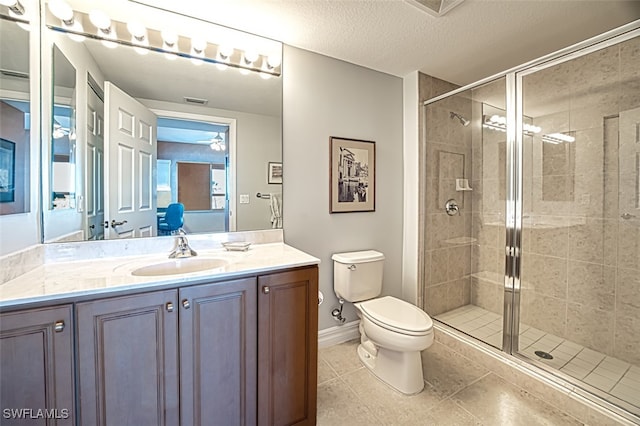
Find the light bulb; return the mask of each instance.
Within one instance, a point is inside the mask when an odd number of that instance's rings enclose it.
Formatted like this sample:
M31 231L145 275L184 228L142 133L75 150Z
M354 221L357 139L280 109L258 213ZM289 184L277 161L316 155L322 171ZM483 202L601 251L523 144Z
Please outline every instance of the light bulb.
M15 6L18 2L17 0L0 0L0 5L1 5L9 7Z
M252 50L248 50L244 52L244 60L246 65L250 65L254 63L259 57L258 53Z
M109 32L111 25L111 20L107 14L100 10L94 9L89 14L90 21L98 28L104 32Z
M274 69L272 68L276 68L281 65L281 57L278 53L273 55L269 55L267 59L267 63L269 68Z
M234 48L230 46L226 45L220 45L218 49L218 51L220 58L224 60L228 60L233 53L234 52Z
M73 10L69 4L64 0L50 0L48 5L49 9L53 15L59 19L68 26L72 25L74 17Z
M163 45L162 49L168 52L178 52L178 48L177 44L178 40L178 35L174 31L168 30L164 30L160 33L163 40ZM177 56L171 53L165 53L165 57L169 60L176 60Z
M191 42L192 49L191 50L191 54L195 56L202 57L204 56L204 52L207 44L206 41L200 38L194 37Z
M138 21L132 21L128 23L127 24L127 28L130 34L136 39L140 41L140 40L145 39L147 34L147 30L145 26L141 23Z

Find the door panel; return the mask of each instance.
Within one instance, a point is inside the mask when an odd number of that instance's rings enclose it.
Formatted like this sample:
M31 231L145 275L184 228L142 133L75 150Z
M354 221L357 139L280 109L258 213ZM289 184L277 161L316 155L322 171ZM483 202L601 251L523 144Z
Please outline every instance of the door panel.
M60 307L30 310L0 315L0 404L3 410L9 409L20 410L31 409L34 413L45 409L58 418L57 422L49 421L43 418L37 419L11 419L4 417L0 423L8 425L36 425L55 424L60 426L73 425L75 415L74 402L73 347L73 325L70 305Z
M156 199L155 168L157 155L156 126L157 119L154 113L111 83L105 82L105 106L107 113L105 119L107 162L107 171L110 179L105 181L106 196L106 219L109 223L109 230L105 234L106 238L123 238L156 235Z
M86 166L86 191L85 196L86 224L85 233L88 240L100 240L104 238L104 205L103 201L104 197L104 156L103 121L102 117L104 109L104 103L89 85L87 89L87 128L86 135L87 143Z
M256 282L255 278L234 281L186 288L180 290L181 310L180 314L181 404L181 424L186 425L256 425L256 353L257 349L256 328Z
M78 331L78 357L80 425L178 425L178 355L177 342L178 313L175 307L177 299L175 290L86 302L77 305Z

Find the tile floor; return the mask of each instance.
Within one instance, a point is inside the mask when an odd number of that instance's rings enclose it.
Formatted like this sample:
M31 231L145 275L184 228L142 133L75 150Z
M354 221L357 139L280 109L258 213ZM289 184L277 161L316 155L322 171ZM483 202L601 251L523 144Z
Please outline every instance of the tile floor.
M501 378L473 361L451 350L437 341L422 354L425 388L421 393L411 396L405 396L387 386L372 375L360 362L356 353L358 341L356 340L319 350L318 391L318 411L317 424L321 426L350 425L388 425L392 426L443 425L461 426L476 425L582 425L579 421L558 409L533 396L525 390Z
M636 407L640 408L640 367L625 362L524 324L520 324L520 353L528 357L539 361L561 371ZM466 305L435 317L447 324L496 347L502 347L502 316L473 305ZM548 360L536 356L535 351L543 351L552 355L554 359Z

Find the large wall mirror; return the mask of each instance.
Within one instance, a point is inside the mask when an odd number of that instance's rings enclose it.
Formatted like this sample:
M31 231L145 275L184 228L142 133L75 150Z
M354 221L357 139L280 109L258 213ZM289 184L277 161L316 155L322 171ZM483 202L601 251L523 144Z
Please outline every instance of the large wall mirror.
M29 26L23 19L27 15L18 15L5 6L0 6L2 8L0 18L0 159L0 215L22 214L30 211L31 171L30 167L31 113L30 93Z
M53 1L41 1L45 19L42 38L44 93L50 85L51 98L44 97L43 129L49 132L49 146L43 147L43 233L45 242L92 240L168 235L181 226L189 233L222 232L268 229L282 221L275 220L270 198L256 196L259 192L280 201L281 185L268 182L268 163L280 163L282 156L282 112L281 44L128 1ZM58 81L66 75L65 86Z

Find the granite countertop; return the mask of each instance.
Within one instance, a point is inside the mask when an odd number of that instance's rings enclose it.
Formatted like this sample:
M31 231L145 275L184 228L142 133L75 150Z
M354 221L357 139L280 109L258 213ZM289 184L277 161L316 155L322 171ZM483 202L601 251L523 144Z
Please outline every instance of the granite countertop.
M47 263L0 285L0 308L25 307L35 304L40 305L44 302L55 303L72 302L79 299L86 299L90 296L108 296L112 294L139 291L143 289L158 290L205 282L209 280L231 279L241 276L271 272L281 269L313 265L320 263L319 259L283 243L253 244L247 251L243 252L220 249L198 250L198 255L194 259L217 258L227 262L223 267L196 272L156 276L135 276L131 274L137 268L169 261L168 253L148 255L91 259L87 260Z

